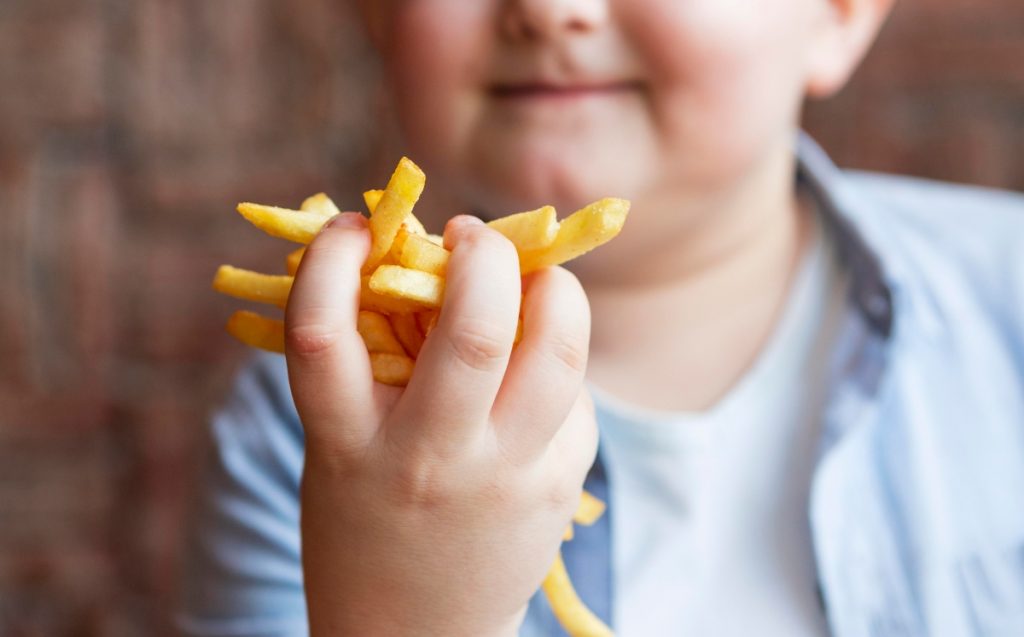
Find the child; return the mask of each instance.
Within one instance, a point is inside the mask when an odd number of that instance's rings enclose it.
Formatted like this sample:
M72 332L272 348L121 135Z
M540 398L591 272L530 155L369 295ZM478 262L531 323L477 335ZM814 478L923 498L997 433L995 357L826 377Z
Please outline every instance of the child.
M584 601L621 635L1024 635L1024 203L1013 195L838 171L797 129L802 99L829 95L843 86L889 11L890 0L475 0L366 0L361 10L384 66L409 155L426 168L428 188L485 218L553 203L564 214L605 195L631 199L634 208L619 238L565 270L554 267L523 280L524 341L510 356L521 294L515 252L507 241L471 217L457 217L444 230L452 254L444 310L405 391L374 384L354 325L359 267L369 248L365 222L356 214L341 215L310 245L289 300L287 359L258 357L213 425L216 446L189 555L183 628L195 635L562 635L538 589L584 485L609 503L607 516L563 546L570 573Z

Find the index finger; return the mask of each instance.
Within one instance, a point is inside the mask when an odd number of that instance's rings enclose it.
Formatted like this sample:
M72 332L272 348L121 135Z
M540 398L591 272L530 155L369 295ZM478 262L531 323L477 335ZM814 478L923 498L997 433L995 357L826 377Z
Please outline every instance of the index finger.
M508 240L475 218L457 218L449 226L446 237L452 239L452 251L448 266L444 301L437 324L422 348L413 375L395 411L396 423L402 423L405 429L400 435L428 437L433 443L457 445L481 433L480 423L489 422L489 415L507 366L516 330L521 288L516 251Z
M371 245L365 219L357 213L344 213L336 217L323 228L306 250L291 290L286 311L285 341L290 383L296 407L308 435L324 434L362 438L372 433L372 378L367 350L357 330L357 316L361 283L360 270Z

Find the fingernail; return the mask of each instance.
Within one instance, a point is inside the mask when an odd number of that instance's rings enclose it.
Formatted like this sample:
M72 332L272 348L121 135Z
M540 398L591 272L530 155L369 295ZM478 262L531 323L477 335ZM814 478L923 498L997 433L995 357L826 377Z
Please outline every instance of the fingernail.
M466 214L455 216L452 220L457 226L477 226L484 225L483 221L477 217Z
M366 220L360 213L352 212L345 212L335 216L324 225L323 230L331 227L355 229L364 229L366 226Z
M445 233L458 232L461 228L466 227L482 225L483 223L479 218L469 215L459 215L451 218L446 224Z

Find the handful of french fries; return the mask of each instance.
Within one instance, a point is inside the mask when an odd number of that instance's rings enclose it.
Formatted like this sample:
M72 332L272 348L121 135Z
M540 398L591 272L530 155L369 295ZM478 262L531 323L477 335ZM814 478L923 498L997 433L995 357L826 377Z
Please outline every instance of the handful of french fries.
M371 248L363 269L357 328L367 348L375 381L405 387L413 372L416 359L437 319L444 300L445 275L450 252L444 248L441 236L429 234L412 212L425 186L425 174L411 161L403 157L384 190L365 191L364 200L369 212ZM517 250L522 275L566 262L608 242L620 232L629 210L629 201L608 198L591 204L560 221L551 205L497 219L487 224L508 238ZM238 212L256 227L271 235L307 246L327 221L341 212L329 197L322 193L306 198L298 210L248 203L238 204ZM300 248L286 255L286 275L263 274L226 265L219 267L212 285L216 291L238 298L284 308L305 249ZM576 596L560 554L546 577L542 587L558 620L572 637L601 637L613 634ZM236 312L228 319L227 332L247 345L279 353L285 353L285 322L245 310ZM585 491L573 522L590 526L602 515L605 505ZM571 540L574 532L570 523L563 539ZM521 316L515 343L522 337Z

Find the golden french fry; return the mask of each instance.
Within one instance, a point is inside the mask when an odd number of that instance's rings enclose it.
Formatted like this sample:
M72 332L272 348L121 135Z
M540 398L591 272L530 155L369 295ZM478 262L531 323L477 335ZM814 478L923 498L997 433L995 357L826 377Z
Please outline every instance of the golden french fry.
M384 193L384 190L371 190L363 193L364 200L371 215L375 212L377 206ZM410 232L423 235L427 234L425 228L416 216L410 212L402 225Z
M229 319L226 326L228 332L238 340L249 346L277 353L284 353L285 349L284 328L284 321L273 319L248 311L236 311Z
M405 356L406 352L402 345L397 338L387 317L378 313L364 310L358 312L357 321L357 330L362 337L369 353L378 353L395 354Z
M407 300L426 308L439 308L442 302L445 283L444 279L436 275L393 265L382 265L374 271L369 280L369 287L373 292L394 298Z
M536 210L514 214L488 222L488 226L506 236L516 247L518 252L524 252L546 248L553 243L558 232L559 226L555 209L551 206L545 206Z
M562 538L563 542L567 541L571 541L574 537L574 530L573 525L571 522L567 527L563 534Z
M437 245L443 247L443 238L441 235L431 234L425 234L426 238Z
M321 192L305 199L300 207L301 211L316 213L320 214L328 219L340 213L340 211L336 205L326 194Z
M414 359L417 358L424 342L424 337L417 323L416 317L412 314L391 314L389 317L395 335L404 348L405 352Z
M408 313L417 311L422 309L422 305L375 292L370 287L369 283L370 277L365 275L361 281L360 304L360 308L384 314Z
M606 508L606 504L586 491L583 491L578 508L573 517L573 522L586 526L591 526L602 516Z
M399 254L399 264L407 268L418 270L441 276L445 275L448 262L450 256L450 252L421 235L400 232L399 235L403 237Z
M560 552L544 580L542 587L554 614L561 625L571 637L613 637L612 631L582 603L571 583Z
M372 273L381 260L388 252L401 225L406 221L423 190L425 183L425 175L414 163L404 156L400 161L371 216L369 224L372 238L371 250L364 267L364 273Z
M384 193L384 190L368 190L363 193L364 202L366 205L368 212L372 215Z
M415 235L438 246L442 245L436 242L431 238L437 235L427 235L422 225L414 215L410 214L406 222L403 223L396 235L388 254L393 260L393 263L399 263L401 252L407 239L411 235ZM381 260L381 264L386 262L386 258Z
M293 277L281 275L269 275L242 269L227 265L221 265L213 281L213 288L218 292L241 299L264 303L272 304L282 308L286 306L289 293L292 285Z
M575 258L609 241L619 233L625 222L630 206L629 202L621 199L607 198L591 204L569 216L560 223L558 232L554 242L546 248L519 254L521 271L524 275L541 268L558 265Z
M300 211L251 203L240 203L237 208L238 212L251 223L265 232L272 236L303 244L309 244L328 219L318 212Z
M297 273L300 263L305 252L305 247L301 247L288 254L286 258L286 270L289 275L293 276Z
M407 228L407 231L414 234L426 236L427 234L425 228L418 218L413 214L411 213L403 223L403 227Z
M420 329L425 339L435 326L438 319L439 313L435 311L422 311L415 314Z
M383 265L387 260L391 260L394 265L400 263L400 255L406 241L411 234L404 223L399 229L388 253L385 258L381 262Z
M405 221L403 222L389 251L389 255L391 255L396 263L406 236L410 233L433 237L437 235L427 235L425 228L411 211ZM372 215L376 208L384 191L380 190L371 190L364 192L363 196L368 209ZM382 259L382 264L387 260Z
M397 386L405 386L411 377L414 365L414 361L410 357L403 355L373 352L369 354L374 380L380 383Z

